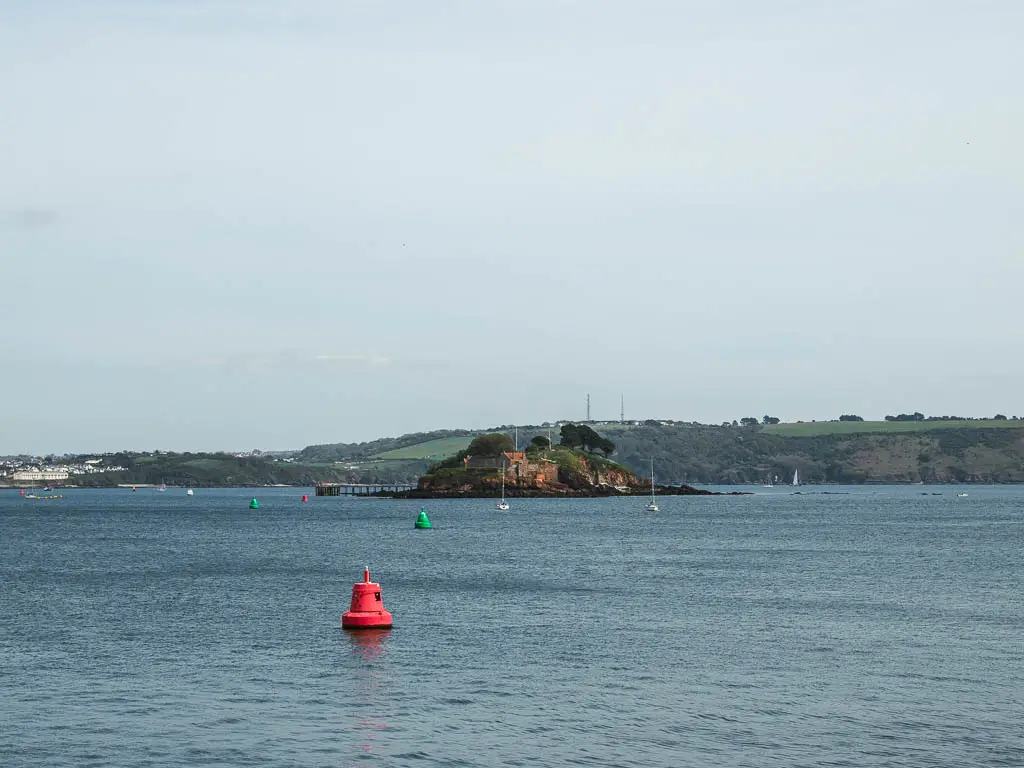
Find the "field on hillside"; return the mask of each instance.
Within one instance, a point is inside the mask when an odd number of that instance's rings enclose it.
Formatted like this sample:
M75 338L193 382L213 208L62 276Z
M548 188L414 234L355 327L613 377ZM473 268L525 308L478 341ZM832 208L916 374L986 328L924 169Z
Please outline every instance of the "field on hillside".
M893 422L883 421L786 423L762 426L761 431L767 434L783 437L811 437L836 434L889 433L918 432L945 429L1024 428L1024 420L1002 420L925 421L907 421Z
M385 460L395 460L426 459L439 460L455 454L469 445L474 437L468 436L437 439L381 453L371 458Z

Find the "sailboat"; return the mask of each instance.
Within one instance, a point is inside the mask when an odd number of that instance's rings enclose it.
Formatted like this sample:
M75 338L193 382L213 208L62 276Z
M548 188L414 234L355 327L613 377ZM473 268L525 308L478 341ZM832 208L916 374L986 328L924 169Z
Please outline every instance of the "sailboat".
M798 470L794 468L794 471L792 483L793 486L798 486L799 484L798 474Z
M646 511L656 512L660 511L658 505L655 500L655 482L653 458L651 460L651 499L645 506Z
M194 492L192 488L188 488L186 492L187 496L193 496L194 494Z
M510 505L505 499L505 465L503 459L501 473L501 498L496 506L498 510L506 511L510 509Z

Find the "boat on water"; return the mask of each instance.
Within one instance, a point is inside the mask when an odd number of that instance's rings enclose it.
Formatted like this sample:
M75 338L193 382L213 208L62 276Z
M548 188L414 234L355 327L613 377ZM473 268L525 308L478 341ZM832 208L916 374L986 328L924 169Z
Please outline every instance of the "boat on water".
M957 496L959 498L968 497L968 493L964 492L960 492L962 493L958 493Z
M798 470L794 469L793 479L792 480L792 484L793 486L797 486L799 485Z
M507 511L511 508L505 497L505 464L503 459L502 463L501 476L501 498L496 507L498 510Z
M160 487L159 486L158 491L163 492L165 492L167 489L166 485L162 483Z
M655 480L653 458L651 460L651 499L645 506L645 511L656 512L661 511L655 499Z
M188 496L192 496L195 494L194 493L193 489L189 488L188 490L187 488L186 495Z

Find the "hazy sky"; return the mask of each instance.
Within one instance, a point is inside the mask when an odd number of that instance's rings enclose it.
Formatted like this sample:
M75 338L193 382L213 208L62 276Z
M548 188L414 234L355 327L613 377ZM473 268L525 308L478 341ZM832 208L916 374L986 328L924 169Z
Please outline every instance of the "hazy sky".
M616 418L623 392L628 416L718 421L768 413L790 420L895 413L1024 414L1021 297L1024 286L1024 2L1001 2L554 2L385 2L218 0L10 2L0 3L0 453L132 449L290 448L421 430L582 418L588 390L594 418Z

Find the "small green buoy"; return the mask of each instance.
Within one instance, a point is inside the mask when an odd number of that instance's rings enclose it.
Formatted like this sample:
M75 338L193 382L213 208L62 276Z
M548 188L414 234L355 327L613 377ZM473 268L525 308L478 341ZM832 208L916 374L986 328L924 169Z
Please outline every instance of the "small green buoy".
M429 529L433 527L424 508L421 507L421 510L417 519L415 522L415 528L424 529Z
M257 500L254 496L249 504L249 508L255 510L260 508Z

